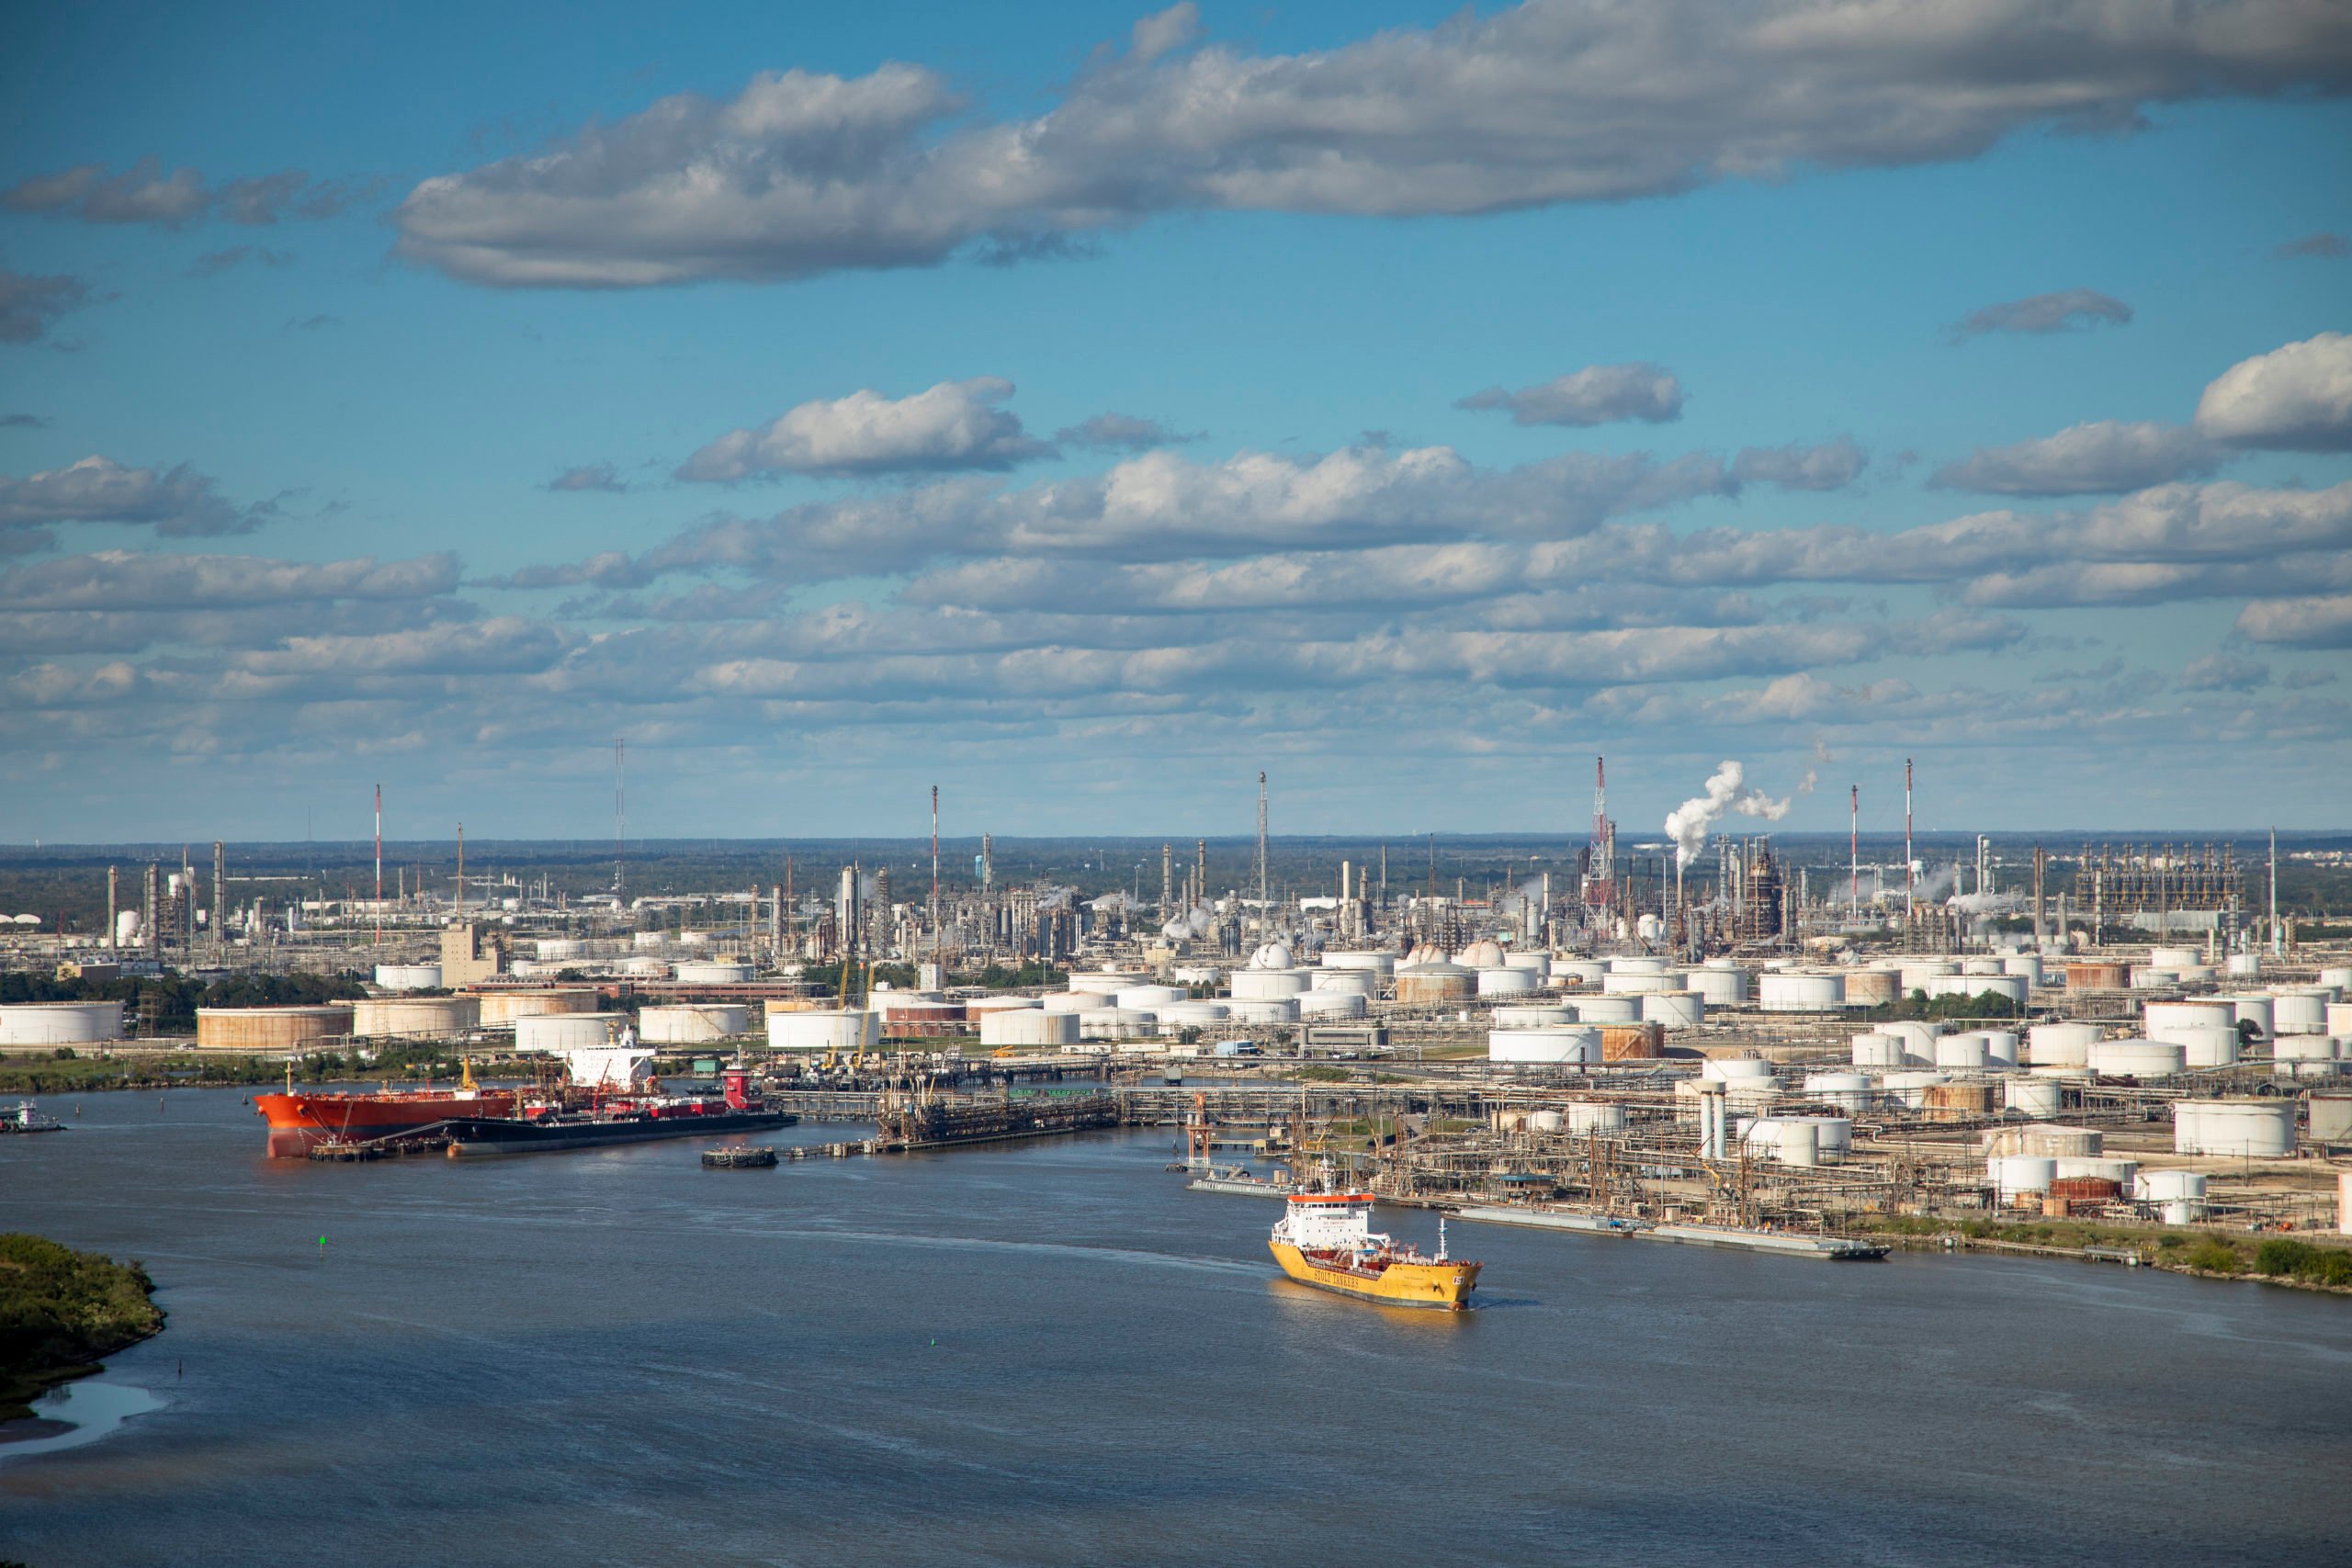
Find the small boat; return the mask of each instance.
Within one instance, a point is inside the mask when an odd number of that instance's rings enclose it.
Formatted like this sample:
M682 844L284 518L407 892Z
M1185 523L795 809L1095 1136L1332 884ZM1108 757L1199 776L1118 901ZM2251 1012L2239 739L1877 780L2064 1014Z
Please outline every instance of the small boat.
M702 1151L701 1162L704 1167L714 1168L760 1168L775 1167L778 1162L775 1149L764 1146L732 1145Z
M23 1100L13 1107L0 1107L0 1134L30 1134L62 1132L67 1130L62 1122L38 1111L32 1100Z
M1260 1177L1239 1166L1219 1167L1210 1166L1186 1183L1186 1190L1240 1195L1287 1198L1291 1191L1290 1186Z

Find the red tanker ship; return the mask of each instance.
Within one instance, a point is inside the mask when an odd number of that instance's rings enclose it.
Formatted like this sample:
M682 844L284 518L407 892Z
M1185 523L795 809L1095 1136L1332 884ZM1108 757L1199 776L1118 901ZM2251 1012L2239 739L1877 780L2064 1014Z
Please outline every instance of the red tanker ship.
M517 1096L514 1091L481 1089L473 1083L469 1069L459 1086L449 1089L408 1089L354 1094L298 1093L288 1090L255 1097L255 1109L268 1122L267 1154L272 1158L305 1158L314 1145L328 1140L366 1140L412 1132L456 1118L508 1117L515 1114Z

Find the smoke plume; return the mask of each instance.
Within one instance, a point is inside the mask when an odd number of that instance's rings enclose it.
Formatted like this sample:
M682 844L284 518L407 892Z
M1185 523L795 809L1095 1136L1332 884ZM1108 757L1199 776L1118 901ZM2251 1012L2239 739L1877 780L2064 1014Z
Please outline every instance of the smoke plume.
M1716 824L1728 813L1775 822L1788 816L1792 802L1786 798L1774 800L1759 790L1744 789L1745 769L1740 761L1725 760L1704 784L1704 795L1689 799L1667 817L1663 829L1677 845L1677 868L1685 867L1702 852Z

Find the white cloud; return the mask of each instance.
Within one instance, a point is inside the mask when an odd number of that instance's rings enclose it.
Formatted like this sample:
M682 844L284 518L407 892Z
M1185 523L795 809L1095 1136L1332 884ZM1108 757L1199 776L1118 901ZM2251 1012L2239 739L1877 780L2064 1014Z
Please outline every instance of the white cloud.
M86 222L108 224L142 223L177 229L216 211L231 221L247 226L270 226L284 217L322 218L334 216L370 188L369 182L312 181L305 170L290 169L209 186L198 170L183 166L165 173L158 157L147 156L116 175L100 164L79 164L51 175L30 176L0 192L0 209L76 218Z
M41 341L57 317L80 307L88 299L89 289L81 279L69 276L44 276L23 274L0 267L0 343L27 344Z
M1840 490L1853 483L1868 467L1868 457L1851 437L1841 436L1816 446L1793 445L1776 448L1747 447L1742 450L1732 464L1732 476L1742 484L1769 482L1785 490L1825 491Z
M319 563L300 563L256 557L138 553L112 550L60 558L0 571L0 606L15 610L122 610L240 607L334 599L391 600L424 598L453 592L458 585L457 558L446 552L387 563L369 557Z
M2269 665L2225 651L2206 656L2189 663L2183 671L2180 682L2185 689L2195 691L2250 691L2269 682L2271 673Z
M601 491L612 493L626 493L628 488L610 464L582 465L567 469L548 481L545 488L555 492Z
M1140 451L1164 446L1182 444L1200 438L1195 434L1185 434L1159 421L1108 412L1088 419L1078 425L1062 428L1056 433L1056 441L1065 446L1102 451Z
M1517 425L1587 426L1626 421L1662 423L1679 419L1685 396L1676 377L1660 366L1645 362L1589 367L1514 392L1497 386L1458 400L1455 407L1474 411L1507 410Z
M2352 592L2329 595L2260 600L2247 605L2238 617L2234 628L2239 635L2256 643L2310 648L2352 649Z
M943 383L895 401L867 389L841 399L801 403L763 426L735 431L696 451L677 472L687 480L732 481L764 473L786 472L834 476L968 469L1003 470L1020 462L1053 454L1052 446L1025 435L1018 416L998 406L1013 395L1013 383L997 377Z
M2225 456L2191 427L2156 423L2103 421L2075 425L2053 434L2005 446L1978 448L1968 457L1937 468L1929 482L1937 488L2031 496L2055 496L2130 491L2214 472Z
M1950 0L1937 6L1734 0L1536 0L1495 15L1388 30L1333 50L1263 56L1222 44L1189 49L1194 20L1184 6L1138 25L1125 56L1100 54L1049 112L1026 119L953 125L960 102L933 72L895 62L856 79L800 71L762 73L729 101L682 93L614 122L591 124L534 153L422 181L398 210L404 255L473 281L500 286L634 287L724 277L781 280L840 268L932 265L976 241L1012 255L1172 209L1227 209L1396 216L1464 213L1672 194L1724 179L1775 179L1806 167L1894 166L1975 156L2014 131L2040 125L2126 132L2149 103L2352 83L2352 18L2340 7L2298 0L2222 0L2198 6L2133 7L2085 0Z
M2240 362L2207 386L2195 414L2198 431L2214 440L2245 447L2320 452L2352 451L2352 333L2326 333Z
M164 536L195 536L247 532L267 520L273 509L266 503L239 509L218 495L213 481L184 463L168 470L128 467L95 454L61 469L40 471L20 479L0 475L0 530L68 522L88 522L151 525Z
M1958 340L1993 332L2044 334L2072 330L2104 322L2120 325L2131 322L2134 314L2130 305L2093 289L2078 288L1990 305L1975 310L1951 329Z

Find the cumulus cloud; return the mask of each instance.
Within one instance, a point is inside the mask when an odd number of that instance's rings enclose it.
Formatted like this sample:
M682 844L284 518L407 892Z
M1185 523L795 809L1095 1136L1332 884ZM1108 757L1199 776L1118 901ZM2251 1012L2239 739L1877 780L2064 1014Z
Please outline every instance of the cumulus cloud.
M1987 333L2053 333L2105 322L2120 325L2132 321L2134 313L2129 305L2102 293L2087 288L2074 288L1981 307L1951 328L1954 339L1962 340Z
M1112 412L1093 416L1079 425L1065 427L1057 432L1055 440L1063 446L1100 451L1138 451L1200 439L1197 434L1182 434L1162 422Z
M209 186L198 169L183 166L165 173L159 158L150 155L114 175L102 164L79 164L51 175L33 175L0 192L0 209L79 219L91 223L142 223L177 229L214 212L242 226L267 226L285 217L322 218L337 215L368 187L364 183L312 180L305 170L293 169Z
M2269 665L2224 651L2194 660L2185 668L2179 682L2183 688L2194 691L2250 691L2268 682L2271 675Z
M594 464L569 468L547 482L545 489L557 492L599 491L613 493L626 493L628 487L619 477L612 464Z
M922 392L896 400L865 389L842 399L801 403L765 425L735 431L696 451L676 472L682 479L723 482L778 472L839 476L977 469L1000 471L1054 452L1048 444L1027 437L1017 415L999 406L1014 394L1013 383L1000 378L979 378L960 382L942 382Z
M2197 431L2212 440L2245 447L2316 452L2352 451L2352 333L2324 333L2235 364L2204 389L2196 412Z
M89 298L88 287L80 279L70 276L35 276L0 269L0 343L28 344L40 341L57 318L83 305Z
M304 564L256 557L136 553L114 550L71 557L0 571L0 605L17 610L175 610L257 606L335 599L379 601L426 598L453 592L458 584L456 556L444 552L389 563L368 558Z
M2248 604L2238 616L2234 629L2239 636L2256 643L2306 648L2352 649L2352 593L2260 600Z
M2352 243L2342 235L2321 231L2280 245L2275 254L2281 258L2308 257L2337 257L2352 253Z
M1227 209L1394 216L1465 213L1673 194L1724 179L1773 179L1805 166L1892 166L1972 157L2028 126L2130 131L2149 103L2352 84L2352 17L2308 0L2233 0L2155 10L2064 0L2023 12L2010 0L1957 0L1924 15L1905 6L1715 0L1535 0L1496 15L1383 32L1335 49L1271 56L1220 44L1193 48L1197 18L1183 6L1137 24L1125 55L1098 54L1052 109L1033 118L956 123L963 102L934 72L896 62L855 79L804 71L763 72L724 101L682 93L614 122L594 122L535 152L422 181L397 211L403 254L461 277L497 286L634 287L721 277L783 280L841 268L931 265L972 244L1015 255L1175 209Z
M1786 490L1825 491L1840 490L1853 483L1868 467L1868 457L1851 437L1842 436L1815 446L1794 445L1775 448L1749 447L1742 450L1732 464L1732 477L1742 484L1770 483Z
M0 531L73 522L152 525L160 535L180 536L250 532L274 513L268 502L240 508L218 495L215 482L184 463L167 470L128 467L95 454L62 468L37 472L22 478L0 475Z
M1679 419L1683 401L1682 388L1672 373L1655 364L1640 362L1588 367L1515 392L1495 386L1459 400L1454 406L1470 411L1508 411L1519 425L1587 426L1626 421L1662 423Z
M1940 466L1928 481L1935 488L2033 496L2055 496L2127 491L2213 473L2226 455L2191 427L2156 423L2103 421L2075 425L2052 435L2004 446L1977 448L1968 458Z

